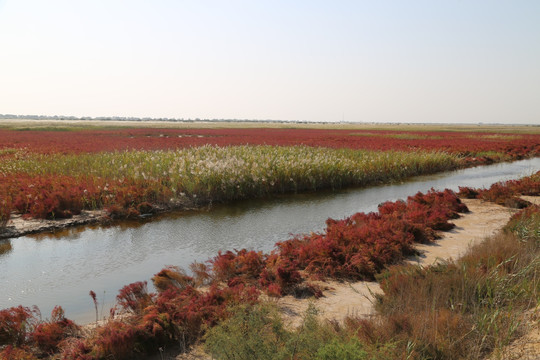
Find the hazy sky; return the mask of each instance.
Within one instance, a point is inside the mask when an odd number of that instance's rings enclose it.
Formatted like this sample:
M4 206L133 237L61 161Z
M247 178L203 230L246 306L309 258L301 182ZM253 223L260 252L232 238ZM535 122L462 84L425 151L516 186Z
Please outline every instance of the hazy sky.
M391 122L487 122L540 124L540 0L395 1L239 0L204 1L162 0L0 0L0 113L90 116L130 116L147 117L268 119L283 120Z

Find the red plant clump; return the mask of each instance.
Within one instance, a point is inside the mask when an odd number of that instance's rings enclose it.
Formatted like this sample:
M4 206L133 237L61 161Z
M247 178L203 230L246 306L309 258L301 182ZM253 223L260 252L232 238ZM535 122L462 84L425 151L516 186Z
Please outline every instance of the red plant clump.
M220 251L217 256L210 260L215 280L222 281L228 281L231 283L242 283L257 278L265 266L266 259L262 252L249 251L245 249L239 251L235 249L235 253L228 251L224 253Z
M49 321L38 324L35 328L31 335L33 341L39 349L46 353L52 353L56 352L61 341L76 332L79 328L74 322L66 318L63 310L60 306L56 306L53 310Z
M0 351L0 359L5 360L37 360L38 358L28 349L23 348L19 347L15 347L11 345L9 345Z
M23 214L27 214L33 217L54 219L55 218L67 218L80 213L84 206L83 202L84 184L66 176L44 176L32 177L22 175L17 177L17 183L18 191L13 191L16 195L13 202L14 208L19 212ZM4 186L8 186L7 182Z
M11 197L8 194L6 190L0 192L0 229L1 229L6 226L11 217L12 205Z
M158 273L152 278L153 283L156 288L161 291L165 291L171 288L177 289L183 289L194 286L194 279L186 274L183 270L177 267L173 266L167 266Z
M5 345L13 345L17 346L22 345L28 342L30 334L37 322L37 316L40 312L36 309L31 309L27 307L18 306L6 309L0 311L0 346Z
M419 193L412 197L409 197L407 201L407 209L404 214L404 219L415 225L422 226L436 230L442 230L446 231L451 229L454 225L448 222L449 219L453 219L459 217L459 213L469 212L467 208L452 191L447 189L441 192L430 191L426 194Z
M59 356L60 359L65 360L93 360L96 358L91 355L92 348L90 342L86 339L72 337L67 339L62 343L62 347Z
M80 214L83 209L90 210L99 209L105 206L111 218L134 218L142 214L150 213L154 210L150 202L157 204L165 203L171 195L171 190L160 184L155 184L150 181L143 183L133 183L126 180L118 181L92 177L76 177L64 175L41 175L33 176L26 174L17 174L16 176L4 177L0 183L0 194L6 194L0 197L0 228L5 219L6 224L11 211L15 210L27 217L54 219L68 218L73 215ZM9 197L7 194L15 194Z
M151 304L153 300L151 295L148 293L147 286L147 282L137 282L124 286L119 292L117 296L117 304L123 308L131 311L136 314L141 314L145 308Z
M0 311L0 346L8 345L0 354L0 358L12 359L33 359L32 352L28 349L33 348L38 355L51 354L57 352L62 341L71 336L80 328L70 320L65 318L63 309L58 306L53 309L50 321L39 321L40 314L37 308L32 309L21 306L5 309Z
M185 278L184 272L176 272L174 268L168 267L159 273L152 279L159 292L155 299L154 303L155 309L151 306L147 307L145 311L157 310L158 314L167 314L176 325L178 329L188 328L193 329L199 329L202 324L210 325L221 319L226 315L227 307L234 303L256 302L258 298L258 291L253 287L241 284L236 286L220 286L216 283L212 284L207 291L200 291L194 288L191 284L180 281L168 281L167 286L163 286L163 274L165 270L167 274L167 278Z
M300 270L325 277L364 279L372 280L377 272L381 271L386 265L396 262L404 256L414 254L413 243L433 239L434 230L446 230L452 227L448 220L457 217L459 212L464 212L468 210L451 191L437 192L432 190L426 194L419 193L404 202L384 203L379 208L379 213L358 213L346 219L337 221L328 219L326 233L298 237L277 244L280 256L295 262Z
M265 267L259 276L258 281L259 285L264 289L269 296L280 297L286 294L295 293L295 287L303 281L303 279L298 268L298 262L294 260L289 259L281 254L279 250L272 253L267 259Z
M110 321L98 331L91 345L78 346L80 353L90 353L100 356L112 354L118 359L129 359L137 352L142 351L156 351L159 347L171 342L181 342L184 346L188 346L200 337L206 328L214 325L219 321L229 316L228 309L232 304L247 303L253 303L258 300L259 292L253 287L241 284L233 287L213 285L206 291L197 290L190 283L185 281L188 277L179 269L172 267L167 267L154 276L153 280L155 287L159 290L157 294L148 293L146 283L138 282L125 286L120 292L117 298L119 306L134 315L126 321ZM72 346L69 350L72 354L76 349Z
M94 340L94 345L92 353L97 359L109 357L116 359L128 359L132 357L136 349L136 343L137 335L136 328L127 322L113 320L106 323L106 325L98 328Z
M466 198L477 198L514 208L523 208L529 205L529 203L518 196L521 195L525 195L536 196L540 195L540 171L532 175L518 180L511 180L503 182L499 182L491 185L489 189L474 189L467 187L459 187L459 196Z
M62 350L72 356L95 355L99 358L108 354L113 354L116 359L129 359L137 352L142 351L156 351L159 347L171 342L180 342L187 346L200 337L206 328L229 316L228 309L232 304L243 303L253 303L258 300L259 292L254 287L241 284L236 286L220 286L216 283L212 285L205 291L197 290L193 285L193 279L185 274L181 269L170 266L163 269L152 278L157 294L149 293L145 282L138 282L128 285L121 289L117 298L118 306L133 315L124 321L110 321L102 327L89 342L73 344Z

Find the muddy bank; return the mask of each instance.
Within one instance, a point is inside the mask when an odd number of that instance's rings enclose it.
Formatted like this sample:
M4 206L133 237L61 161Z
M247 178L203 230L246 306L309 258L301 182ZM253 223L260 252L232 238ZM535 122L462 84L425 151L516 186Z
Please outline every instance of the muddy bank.
M199 206L192 201L180 201L168 207L160 206L153 206L150 213L143 214L139 215L134 218L127 218L122 217L116 218L107 211L103 209L97 210L82 210L80 214L74 215L70 218L52 220L48 219L26 218L19 214L12 213L12 214L5 228L0 228L0 240L19 237L32 234L47 233L53 233L75 227L89 225L112 225L124 222L132 222L139 221L143 222L156 217L177 211L185 211L204 210L207 206Z
M30 234L54 232L72 227L86 225L109 222L110 222L105 210L95 210L93 211L82 211L80 215L75 215L71 218L54 220L39 219L29 218L27 219L18 214L13 214L7 224L6 228L0 230L0 239L14 238Z

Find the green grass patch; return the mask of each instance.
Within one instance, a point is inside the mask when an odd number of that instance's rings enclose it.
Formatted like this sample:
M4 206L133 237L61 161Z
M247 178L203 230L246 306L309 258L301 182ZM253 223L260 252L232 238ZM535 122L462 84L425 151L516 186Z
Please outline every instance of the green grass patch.
M478 138L487 140L498 141L513 141L522 139L524 137L521 135L515 135L495 134L491 134L489 135L481 135L475 136L477 135L466 136L469 138L474 138L474 139Z
M442 136L434 135L425 135L405 132L396 134L372 133L374 132L364 132L360 133L351 133L348 135L352 136L375 137L388 138L392 139L413 140L442 139Z
M367 347L356 337L326 323L321 321L317 317L317 311L314 307L310 307L305 314L302 324L294 330L286 327L277 308L274 304L267 303L248 306L242 305L231 310L234 315L208 331L205 340L205 347L214 359L233 360L249 360L254 359L271 360L302 359L329 360L351 360L386 359L391 353L392 347L388 345L380 347Z

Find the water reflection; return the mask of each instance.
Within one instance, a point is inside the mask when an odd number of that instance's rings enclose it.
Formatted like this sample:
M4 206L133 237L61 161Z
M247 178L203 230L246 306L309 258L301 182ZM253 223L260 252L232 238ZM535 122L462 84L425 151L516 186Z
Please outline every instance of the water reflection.
M359 211L375 211L380 203L406 197L420 191L449 188L457 190L459 186L485 187L495 182L528 175L540 169L540 158L513 163L469 169L439 175L419 177L405 183L373 187L365 189L347 189L342 191L280 196L270 199L262 199L237 202L226 205L216 205L209 211L181 212L159 217L146 222L134 222L111 226L95 226L75 228L54 234L19 238L11 241L12 250L0 256L0 308L22 304L28 306L37 304L45 315L58 303L66 309L67 316L79 321L91 321L95 318L92 301L87 293L93 289L104 304L105 314L108 305L113 303L119 288L131 282L148 279L166 265L177 265L186 269L194 261L204 261L213 256L220 250L247 248L266 251L270 251L276 242L288 239L293 234L306 233L323 230L327 218L342 218Z
M1 256L10 252L12 249L11 241L9 240L0 240L0 256Z

